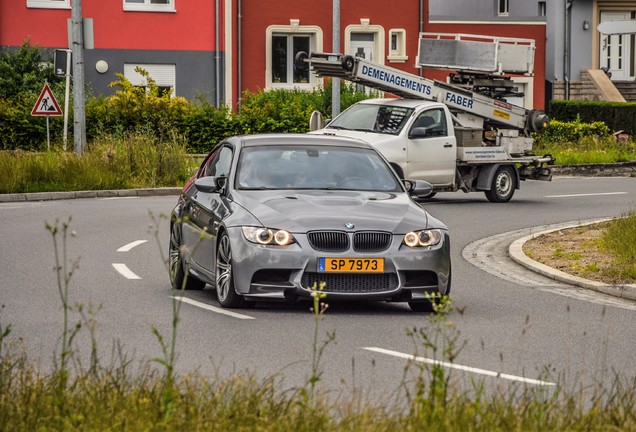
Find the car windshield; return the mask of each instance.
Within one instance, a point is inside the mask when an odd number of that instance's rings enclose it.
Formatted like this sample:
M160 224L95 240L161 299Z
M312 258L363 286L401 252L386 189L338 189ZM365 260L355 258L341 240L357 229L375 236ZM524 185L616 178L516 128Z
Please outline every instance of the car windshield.
M362 103L353 105L333 120L326 128L364 131L394 135L398 135L413 112L412 108L373 104L366 104Z
M376 151L369 149L329 146L302 146L265 146L245 147L241 153L235 183L237 189L269 190L274 189L304 189L355 190L393 192L403 191L399 181L385 162Z

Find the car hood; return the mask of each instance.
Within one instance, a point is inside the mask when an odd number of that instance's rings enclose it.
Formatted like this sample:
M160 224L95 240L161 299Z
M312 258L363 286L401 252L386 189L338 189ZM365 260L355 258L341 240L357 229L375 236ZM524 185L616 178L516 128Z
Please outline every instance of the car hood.
M354 191L241 191L240 196L234 196L235 202L251 214L265 227L284 229L294 233L300 233L312 230L344 230L346 223L352 223L355 231L368 230L379 230L402 234L413 230L427 228L429 215L405 193L362 192ZM236 225L245 223L245 218L241 221L235 221Z

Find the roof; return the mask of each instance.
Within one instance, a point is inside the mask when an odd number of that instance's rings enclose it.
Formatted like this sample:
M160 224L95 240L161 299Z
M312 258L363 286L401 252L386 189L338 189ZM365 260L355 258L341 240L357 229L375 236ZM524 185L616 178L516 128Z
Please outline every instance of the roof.
M292 133L294 134L276 133L274 134L262 134L244 135L232 138L240 140L241 144L246 147L254 146L273 145L325 145L374 149L371 145L364 141L358 139L340 136L306 134Z

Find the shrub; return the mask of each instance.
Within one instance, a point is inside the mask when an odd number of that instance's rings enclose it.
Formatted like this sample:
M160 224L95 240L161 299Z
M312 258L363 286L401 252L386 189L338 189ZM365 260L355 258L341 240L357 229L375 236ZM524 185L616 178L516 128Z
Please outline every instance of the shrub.
M631 135L636 134L636 103L627 103L596 101L570 101L554 100L549 103L548 113L552 119L568 122L574 121L578 118L584 122L593 123L601 121L607 124L611 131L623 131Z
M551 120L549 126L542 133L533 135L537 144L543 144L552 142L557 143L577 142L585 138L590 138L599 139L606 138L612 135L609 127L603 122L599 121L591 123L586 123L581 121L579 116L574 121L564 122L566 121Z

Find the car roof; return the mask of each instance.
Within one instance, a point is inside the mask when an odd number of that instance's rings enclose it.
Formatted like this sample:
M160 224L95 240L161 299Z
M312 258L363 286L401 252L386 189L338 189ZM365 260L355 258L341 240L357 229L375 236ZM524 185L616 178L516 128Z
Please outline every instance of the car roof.
M374 149L371 145L364 141L358 139L340 136L320 135L293 133L277 133L275 134L261 134L245 135L234 137L234 139L239 140L243 147L275 145L289 146L296 145L308 145L317 146L324 145L346 147L352 147L370 149Z

